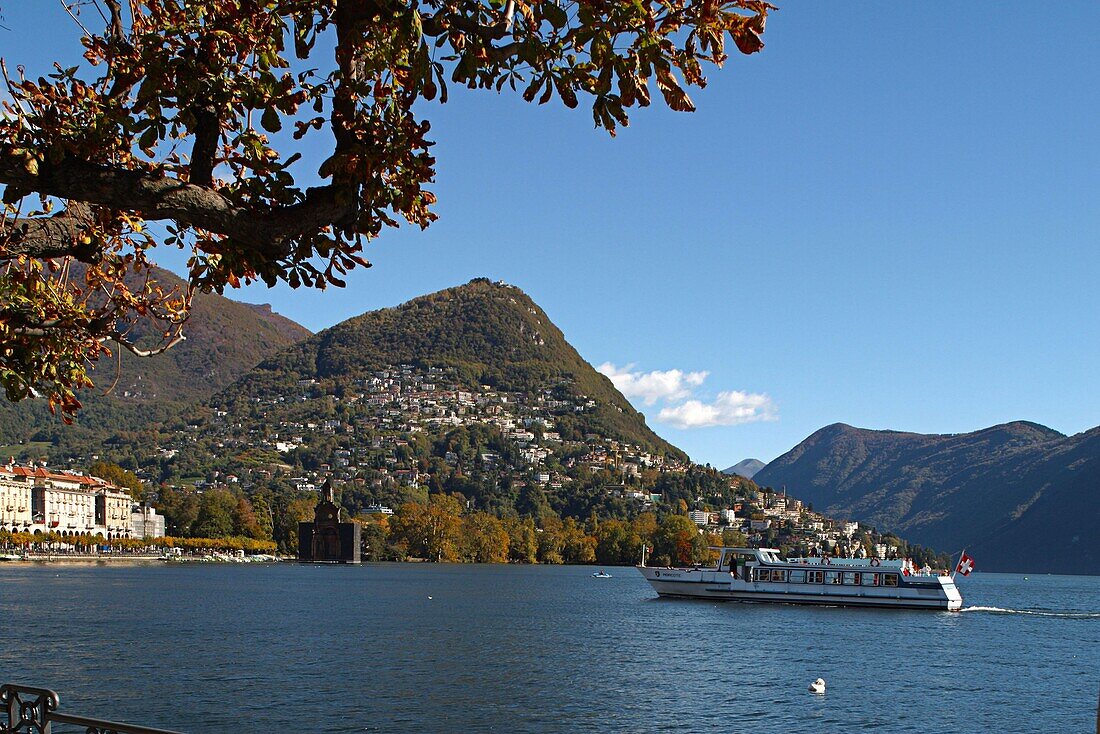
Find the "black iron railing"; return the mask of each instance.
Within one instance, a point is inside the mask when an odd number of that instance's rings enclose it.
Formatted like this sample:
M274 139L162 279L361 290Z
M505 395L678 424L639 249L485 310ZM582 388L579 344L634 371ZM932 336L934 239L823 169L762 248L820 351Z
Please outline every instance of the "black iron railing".
M53 725L60 725L63 730L82 729L85 734L178 734L175 732L69 714L58 711L60 700L57 693L49 689L10 684L5 684L0 687L0 734L62 734L53 730Z

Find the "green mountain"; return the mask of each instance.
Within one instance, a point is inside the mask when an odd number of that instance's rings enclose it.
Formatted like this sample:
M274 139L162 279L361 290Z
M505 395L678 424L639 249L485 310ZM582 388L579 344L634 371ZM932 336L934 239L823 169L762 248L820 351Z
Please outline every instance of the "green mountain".
M568 400L584 409L554 416L562 436L583 439L586 433L630 443L679 460L687 460L684 453L655 434L645 420L615 388L609 379L598 372L579 355L540 307L519 288L482 279L417 298L396 307L369 312L333 326L266 360L213 400L218 407L290 394L300 381L314 380L340 392L380 371L407 364L421 369L432 367L453 370L451 382L473 391L485 386L496 391L545 396L546 400Z
M188 338L161 355L140 359L122 349L120 362L113 357L102 358L92 375L98 387L78 394L84 407L72 426L65 426L58 417L51 415L43 401L26 401L16 404L0 402L0 445L15 445L35 439L61 445L92 442L119 430L127 430L170 417L186 404L204 400L229 385L264 358L310 335L309 330L271 311L270 307L241 303L217 294L196 294L191 315L183 333ZM155 269L155 279L167 288L183 288L183 281L167 270ZM137 343L154 343L149 323L139 323L134 332Z
M1100 514L1100 427L1069 437L1035 423L1014 422L964 434L938 435L866 430L838 423L821 429L753 476L758 485L785 486L787 491L830 515L850 517L902 535L913 541L945 551L957 551L966 546L984 570L1100 574L1100 536L1094 525Z

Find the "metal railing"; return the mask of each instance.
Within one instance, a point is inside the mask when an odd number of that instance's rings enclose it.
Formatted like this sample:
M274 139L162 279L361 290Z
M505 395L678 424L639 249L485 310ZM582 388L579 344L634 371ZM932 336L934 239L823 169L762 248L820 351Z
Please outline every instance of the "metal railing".
M58 711L60 699L57 693L49 689L4 683L0 688L0 734L54 734L53 725L63 725L64 730L73 727L82 728L85 734L179 734L176 732L69 714Z

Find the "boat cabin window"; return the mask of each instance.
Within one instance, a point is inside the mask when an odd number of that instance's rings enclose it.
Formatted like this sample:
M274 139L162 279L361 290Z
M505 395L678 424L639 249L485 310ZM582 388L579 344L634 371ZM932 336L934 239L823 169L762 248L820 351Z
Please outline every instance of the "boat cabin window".
M791 570L789 573L789 581L792 583L806 583L806 570Z
M818 584L823 583L824 577L824 571L812 570L807 572L807 583L814 583Z
M843 576L843 583L849 585L859 585L861 578L861 574L857 572L845 572Z
M883 586L894 587L898 586L898 574L883 574Z
M862 573L861 585L874 586L880 585L880 574L874 573Z
M842 572L836 571L826 571L825 574L825 579L824 583L829 584L840 584L841 582Z
M786 571L782 570L771 570L771 582L786 582Z

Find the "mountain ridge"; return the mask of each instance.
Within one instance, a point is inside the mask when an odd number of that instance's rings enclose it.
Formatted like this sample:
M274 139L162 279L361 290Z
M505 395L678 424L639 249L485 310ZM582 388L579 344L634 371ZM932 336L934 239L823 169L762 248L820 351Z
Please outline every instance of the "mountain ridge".
M789 491L830 514L849 516L904 535L916 542L947 550L957 550L964 545L985 556L984 569L1001 570L1100 573L1100 544L1081 518L1096 517L1100 506L1100 427L1070 437L1031 421L1014 421L966 433L930 434L862 429L839 423L823 427L761 470L753 479L763 485L785 485ZM1041 553L1043 547L1057 552Z

